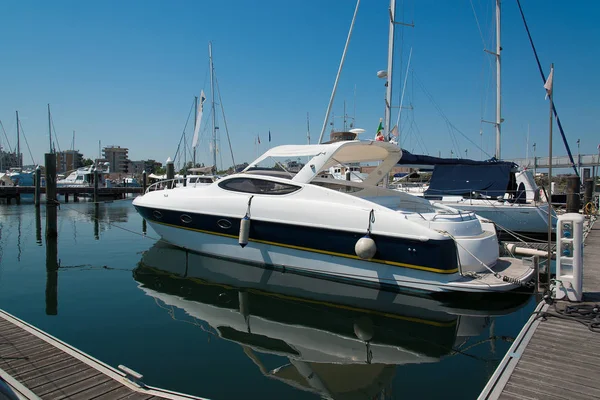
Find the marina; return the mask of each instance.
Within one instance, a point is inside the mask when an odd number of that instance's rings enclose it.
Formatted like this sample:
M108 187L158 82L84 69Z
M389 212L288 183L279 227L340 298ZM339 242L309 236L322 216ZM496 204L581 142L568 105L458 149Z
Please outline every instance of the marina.
M597 84L583 75L583 65L595 65L596 5L540 5L487 0L460 6L404 0L303 3L300 8L288 5L183 1L170 4L85 2L73 7L61 3L11 4L0 30L8 38L0 110L0 400L127 399L153 400L290 399L366 400L425 399L600 399L600 191L600 146L594 133Z

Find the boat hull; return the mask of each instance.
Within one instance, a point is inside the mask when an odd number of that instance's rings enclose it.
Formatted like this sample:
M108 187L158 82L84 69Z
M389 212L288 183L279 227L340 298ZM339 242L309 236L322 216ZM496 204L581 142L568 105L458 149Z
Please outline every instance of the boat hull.
M468 200L456 203L446 202L441 203L463 211L468 211L473 212L482 217L490 220L494 222L500 231L507 230L523 234L547 234L548 230L548 206L545 204L539 206L527 205L504 205L478 204L473 201ZM553 214L553 231L556 223L556 218Z
M390 265L358 259L349 258L252 241L242 248L236 238L201 232L169 225L155 221L148 221L149 225L160 235L163 240L174 245L201 253L237 261L247 262L263 266L269 266L282 271L323 278L338 282L395 291L436 292L475 292L508 291L519 287L519 285L503 282L494 285L487 284L473 285L466 281L458 272L450 273L438 273ZM526 279L531 276L521 277Z

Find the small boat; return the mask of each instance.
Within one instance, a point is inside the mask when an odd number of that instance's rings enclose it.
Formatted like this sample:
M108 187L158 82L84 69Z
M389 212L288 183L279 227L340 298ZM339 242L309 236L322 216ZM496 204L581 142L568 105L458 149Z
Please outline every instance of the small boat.
M498 340L490 330L494 318L522 308L528 303L528 296L501 295L492 302L471 302L471 309L464 309L460 304L404 294L395 294L260 268L202 255L158 242L145 253L132 273L141 290L176 321L198 327L198 335L212 334L217 339L241 346L245 354L265 377L285 383L298 389L333 399L383 398L382 393L390 393L390 386L399 365L433 364L458 354L473 352L480 356L486 350L477 346Z
M73 171L65 178L57 181L57 187L67 187L71 188L82 187L94 187L94 171L98 170L100 180L98 183L99 187L111 187L112 185L111 181L107 179L110 173L109 163L105 163L97 166L92 165L76 169L78 170Z
M164 240L180 247L212 255L309 274L331 280L394 290L403 289L431 292L479 292L508 291L527 285L535 273L526 261L514 258L500 257L497 236L493 224L480 219L473 213L466 213L407 194L378 186L403 155L400 148L388 142L354 140L326 144L281 146L270 149L240 173L227 176L209 185L193 188L174 188L167 191L150 191L132 201L135 208ZM371 163L379 165L361 182L347 181L318 177L334 164ZM297 174L285 171L278 159L288 159L293 157L312 157Z

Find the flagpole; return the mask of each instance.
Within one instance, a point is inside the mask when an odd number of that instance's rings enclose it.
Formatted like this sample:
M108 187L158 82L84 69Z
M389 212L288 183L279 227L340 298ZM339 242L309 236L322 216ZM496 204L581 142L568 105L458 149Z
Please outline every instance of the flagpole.
M552 62L550 73L547 84L550 88L547 88L549 99L549 158L548 181L550 187L548 191L548 244L547 267L547 277L548 289L550 286L551 272L550 267L552 252L552 199L552 188L551 184L552 180L552 159L553 117L553 75L554 65ZM557 247L557 253L559 257L561 253Z

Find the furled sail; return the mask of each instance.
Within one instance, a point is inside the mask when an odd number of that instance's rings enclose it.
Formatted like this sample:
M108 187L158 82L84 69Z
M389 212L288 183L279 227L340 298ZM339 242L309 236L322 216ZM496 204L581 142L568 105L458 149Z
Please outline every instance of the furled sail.
M192 144L192 148L196 147L198 143L198 139L201 122L203 111L203 104L206 98L203 89L201 92L200 101L198 105L197 116L196 114L194 133Z

